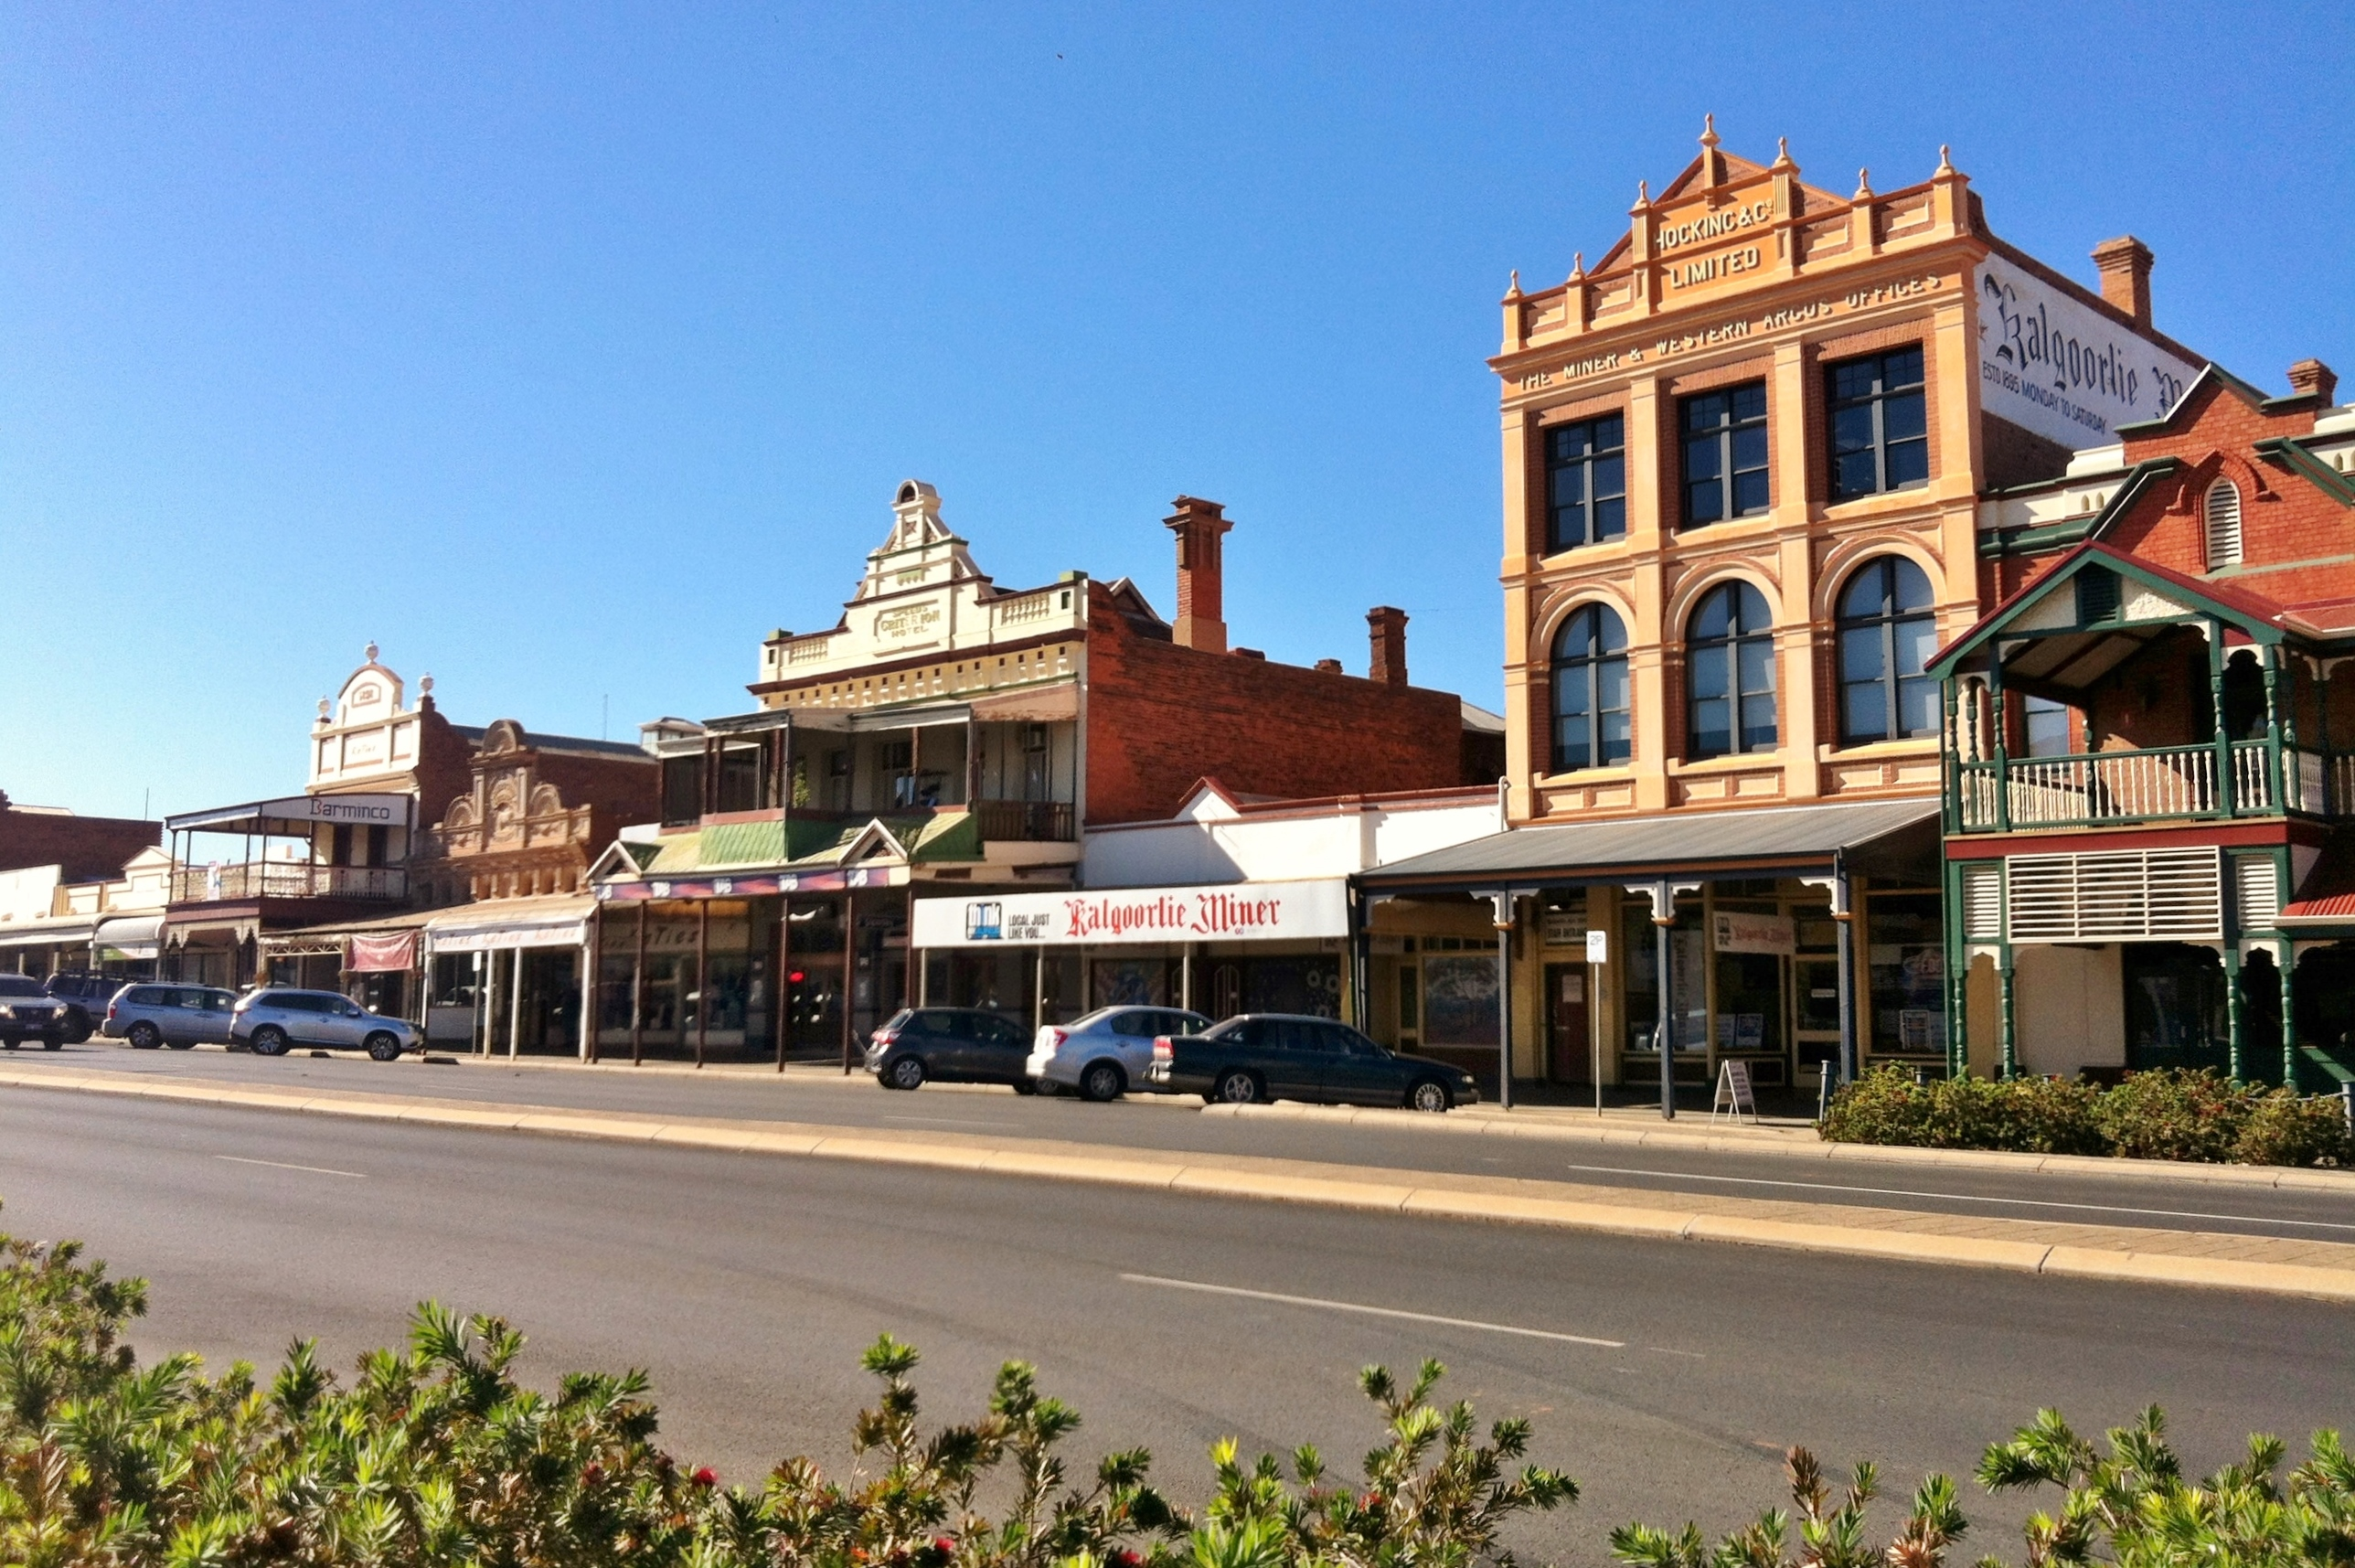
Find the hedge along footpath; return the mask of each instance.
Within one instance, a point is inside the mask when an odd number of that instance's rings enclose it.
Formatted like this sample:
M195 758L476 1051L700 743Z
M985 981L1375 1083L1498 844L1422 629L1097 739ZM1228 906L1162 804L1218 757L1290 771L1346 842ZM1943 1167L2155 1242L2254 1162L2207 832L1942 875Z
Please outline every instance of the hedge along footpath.
M882 1390L853 1426L858 1471L830 1481L805 1457L784 1460L756 1488L727 1487L656 1446L657 1415L644 1372L568 1374L547 1394L516 1381L522 1338L502 1320L420 1307L405 1349L368 1352L346 1387L299 1340L266 1384L243 1362L212 1380L185 1353L142 1369L120 1336L146 1303L144 1281L111 1278L70 1243L46 1247L0 1234L0 1563L34 1568L1517 1568L1501 1531L1516 1516L1574 1502L1578 1488L1564 1473L1526 1462L1529 1424L1498 1420L1480 1437L1470 1404L1432 1402L1443 1368L1428 1360L1404 1387L1379 1366L1359 1374L1384 1427L1354 1483L1337 1480L1312 1446L1244 1464L1232 1439L1212 1446L1213 1491L1199 1513L1181 1511L1149 1483L1146 1450L1108 1454L1074 1482L1058 1449L1081 1423L1018 1361L1002 1367L985 1415L928 1433L919 1423L914 1350L886 1334L864 1356ZM2107 1561L2146 1568L2340 1568L2355 1562L2355 1467L2332 1430L2315 1434L2310 1459L2284 1478L2279 1441L2252 1437L2246 1459L2198 1484L2184 1477L2155 1407L2098 1450L2050 1410L1984 1454L1977 1478L1990 1490L2051 1486L2065 1494L2057 1517L2031 1517L2024 1541L2029 1568ZM1913 1493L1886 1548L1871 1536L1877 1475L1862 1461L1837 1494L1813 1455L1795 1447L1785 1456L1796 1517L1774 1509L1710 1549L1697 1530L1626 1524L1609 1537L1614 1557L1641 1568L1942 1568L1968 1531L1955 1482L1933 1474Z
M1920 1082L1901 1067L1881 1066L1835 1093L1818 1131L1825 1141L1911 1147L2302 1167L2355 1166L2355 1143L2340 1100L2231 1082L2211 1072L2167 1069L2130 1073L2115 1088L2038 1076L1999 1080L1962 1077Z

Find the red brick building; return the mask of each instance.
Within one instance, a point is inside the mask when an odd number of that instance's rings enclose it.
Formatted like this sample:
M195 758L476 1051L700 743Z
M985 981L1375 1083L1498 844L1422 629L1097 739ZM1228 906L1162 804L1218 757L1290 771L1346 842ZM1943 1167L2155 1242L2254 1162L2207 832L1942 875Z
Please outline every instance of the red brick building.
M1178 549L1176 616L1166 620L1135 584L1072 571L1040 588L999 589L945 525L932 487L910 480L895 495L893 528L834 627L764 639L752 712L695 723L669 719L645 728L665 769L659 837L611 849L593 873L603 905L601 1050L698 1055L835 1051L895 1009L906 994L908 901L922 883L1004 888L1070 886L1083 826L1167 818L1205 774L1243 795L1299 797L1448 787L1497 777L1502 721L1409 681L1403 611L1371 610L1366 675L1345 674L1336 659L1300 668L1231 645L1222 606L1224 538L1233 526L1218 503L1179 496L1168 519Z
M2116 443L2079 453L2062 478L1992 494L1980 503L1981 593L1996 609L1937 656L1945 705L1945 819L1954 1065L1995 1073L2211 1065L2236 1076L2320 1085L2355 1064L2355 873L2344 826L2355 801L2355 409L2336 406L2332 372L2310 359L2290 368L2288 395L2272 397L2211 366L2163 418L2118 427Z
M105 881L121 876L125 863L143 849L161 843L162 824L153 821L79 816L66 809L18 807L0 792L0 871L53 865L59 867L61 882Z

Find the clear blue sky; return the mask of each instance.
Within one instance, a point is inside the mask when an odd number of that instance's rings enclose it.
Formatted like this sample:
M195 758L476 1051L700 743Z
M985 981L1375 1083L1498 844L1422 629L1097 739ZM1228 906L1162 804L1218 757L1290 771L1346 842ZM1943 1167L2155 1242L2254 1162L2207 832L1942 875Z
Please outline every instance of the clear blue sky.
M1926 176L1947 142L2001 234L2084 279L2094 242L2130 230L2154 246L2159 325L2265 388L2307 354L2355 375L2355 5L2077 5L1990 7L1596 5L1046 7L10 5L0 23L0 785L20 801L157 815L300 787L307 719L373 637L407 677L432 671L452 718L596 735L658 715L738 712L767 629L832 624L903 475L930 479L986 571L1018 587L1072 568L1135 578L1170 609L1167 501L1181 490L1228 503L1231 635L1283 660L1365 662L1365 607L1407 607L1413 677L1494 706L1502 685L1494 352L1507 270L1549 283L1620 231L1638 178L1673 176L1711 109L1730 150L1765 159L1784 134L1808 176L1840 190L1862 165L1884 190Z

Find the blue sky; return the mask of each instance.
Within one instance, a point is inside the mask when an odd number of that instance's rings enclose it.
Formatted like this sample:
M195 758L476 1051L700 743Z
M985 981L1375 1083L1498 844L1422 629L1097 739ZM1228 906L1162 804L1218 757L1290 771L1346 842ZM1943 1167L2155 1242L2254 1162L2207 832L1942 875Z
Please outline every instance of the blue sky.
M1809 178L1841 190L1862 165L1883 190L1926 176L1946 142L2003 236L2086 280L2094 242L2130 230L2153 246L2160 326L2268 389L2308 354L2355 376L2355 6L2297 5L1597 6L803 7L504 5L6 6L0 27L0 786L19 801L155 815L300 787L307 718L374 637L406 676L431 671L453 719L623 738L645 718L740 711L767 629L831 624L904 476L930 479L986 571L1016 587L1071 569L1133 577L1171 609L1167 501L1182 491L1228 503L1231 635L1283 660L1365 662L1368 605L1406 607L1413 677L1494 706L1502 685L1494 353L1508 269L1550 283L1620 231L1638 179L1671 176L1711 110L1730 150L1765 159L1784 134Z

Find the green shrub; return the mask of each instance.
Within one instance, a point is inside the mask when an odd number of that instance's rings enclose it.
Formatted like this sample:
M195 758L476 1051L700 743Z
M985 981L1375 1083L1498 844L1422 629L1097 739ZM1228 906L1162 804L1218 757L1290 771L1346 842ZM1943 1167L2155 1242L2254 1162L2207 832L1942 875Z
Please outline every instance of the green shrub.
M2094 1114L2099 1092L2087 1085L2041 1079L2016 1079L2006 1083L1966 1077L1917 1083L1910 1072L1891 1065L1873 1068L1835 1094L1820 1131L1826 1140L1942 1148L2102 1155L2108 1147Z
M2101 1097L2099 1117L2113 1151L2121 1157L2221 1163L2231 1159L2254 1093L2245 1086L2235 1086L2211 1070L2162 1069L2131 1073Z
M2169 1069L2131 1073L2115 1089L2035 1076L2002 1081L1966 1077L1918 1083L1905 1069L1881 1065L1835 1093L1818 1132L1825 1140L1896 1146L2312 1167L2355 1165L2355 1149L2339 1101L2252 1084L2232 1084L2213 1072Z
M1069 1484L1058 1447L1080 1424L1075 1412L1039 1392L1030 1366L1006 1363L982 1418L927 1433L918 1423L914 1350L886 1334L863 1358L883 1390L854 1424L854 1447L868 1467L853 1484L829 1480L805 1457L782 1462L758 1488L722 1488L710 1469L687 1469L654 1445L657 1421L644 1373L567 1375L551 1396L519 1386L512 1372L523 1339L499 1319L419 1307L405 1351L370 1351L346 1389L301 1340L266 1388L243 1362L212 1381L186 1355L142 1370L120 1336L146 1306L143 1282L111 1279L70 1243L47 1249L0 1235L0 1563L32 1568L104 1563L128 1568L318 1568L348 1563L381 1568L1337 1568L1342 1563L1511 1568L1497 1531L1515 1514L1575 1499L1567 1476L1524 1464L1528 1424L1500 1421L1477 1441L1470 1405L1428 1403L1443 1369L1430 1361L1403 1392L1380 1367L1361 1372L1363 1391L1383 1410L1387 1440L1366 1457L1361 1486L1330 1486L1313 1447L1294 1453L1290 1485L1270 1456L1244 1468L1231 1440L1213 1449L1219 1489L1199 1528L1146 1483L1150 1456L1139 1448L1100 1458L1083 1485ZM1011 1485L1011 1503L995 1518L975 1508L976 1488L994 1474Z
M2278 1474L2285 1449L2277 1438L2252 1436L2245 1459L2198 1482L2186 1480L2155 1406L2130 1426L2111 1430L2105 1456L2050 1409L1983 1454L1977 1478L1992 1493L2051 1485L2065 1493L2057 1515L2036 1513L2022 1527L2029 1568L2112 1563L2123 1568L2342 1568L2355 1561L2355 1466L2334 1430L2315 1433L2311 1458L2284 1479ZM1674 1533L1645 1523L1622 1526L1610 1536L1614 1554L1622 1562L1646 1568L1938 1568L1968 1531L1954 1481L1938 1474L1925 1478L1886 1548L1868 1536L1868 1509L1878 1490L1874 1467L1860 1461L1836 1507L1817 1460L1804 1448L1792 1448L1785 1462L1798 1527L1794 1541L1791 1513L1771 1509L1710 1550L1693 1523ZM2002 1568L1999 1558L1979 1558L1976 1568Z
M2233 1146L2232 1157L2240 1163L2299 1167L2345 1167L2355 1163L2355 1145L2341 1102L2332 1097L2300 1097L2289 1090L2277 1090L2257 1098L2248 1110Z

